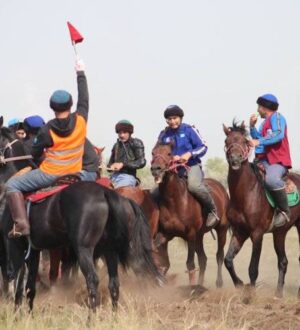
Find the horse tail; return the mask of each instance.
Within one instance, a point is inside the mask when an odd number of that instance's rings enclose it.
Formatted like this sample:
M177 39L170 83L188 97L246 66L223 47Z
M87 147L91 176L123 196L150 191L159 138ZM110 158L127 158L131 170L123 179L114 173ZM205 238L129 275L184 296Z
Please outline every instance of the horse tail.
M112 244L118 255L120 263L122 264L124 268L127 268L129 264L129 242L130 240L129 235L128 224L125 218L124 221L124 208L122 207L123 203L120 203L120 198L117 194L110 190L105 191L105 196L109 206L109 215L107 224L106 229L107 229L108 239Z
M131 206L135 214L135 216L132 222L131 243L131 247L130 252L131 256L131 265L134 271L138 275L143 275L150 276L158 285L162 285L165 281L164 277L160 274L154 262L152 255L152 241L149 224L141 208L133 201L129 200Z

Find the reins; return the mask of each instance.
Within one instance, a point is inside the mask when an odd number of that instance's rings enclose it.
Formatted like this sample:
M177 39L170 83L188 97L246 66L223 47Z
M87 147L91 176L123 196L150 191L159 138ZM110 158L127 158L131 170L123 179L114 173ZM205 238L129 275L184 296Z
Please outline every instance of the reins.
M20 160L24 160L33 159L32 155L28 155L9 157L5 157L5 152L7 149L12 150L12 145L16 143L17 142L21 142L17 139L16 139L12 141L7 143L4 148L3 147L0 151L0 164L3 165L4 165L9 162Z

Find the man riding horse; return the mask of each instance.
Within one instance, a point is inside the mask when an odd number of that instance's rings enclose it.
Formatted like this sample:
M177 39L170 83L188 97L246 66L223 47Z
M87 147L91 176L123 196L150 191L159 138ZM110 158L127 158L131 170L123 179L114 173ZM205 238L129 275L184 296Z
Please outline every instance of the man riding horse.
M174 161L186 164L190 167L187 173L187 177L188 189L197 200L202 205L207 209L208 213L206 224L207 227L215 226L219 220L216 209L215 203L204 183L204 175L201 164L201 158L207 153L207 147L200 135L197 129L193 126L183 123L182 120L184 113L180 107L176 105L170 105L164 112L164 116L168 125L160 134L158 140L164 143L172 143L173 145L172 152Z
M253 140L251 141L253 146L257 148L263 148L256 156L264 168L266 173L265 178L265 183L271 194L274 199L277 209L275 213L274 226L280 227L289 221L290 211L285 190L285 185L283 178L286 174L288 169L292 168L287 130L287 124L285 118L277 111L279 104L277 98L271 94L266 94L261 96L257 99L258 111L261 117L265 119L258 130L255 126L257 120L257 116L253 114L250 118L250 133Z
M109 170L113 172L111 176L111 180L113 185L115 189L122 187L129 186L133 186L133 187L137 185L137 179L136 175L137 169L143 168L146 164L144 149L144 144L140 139L131 137L134 130L134 127L130 121L126 120L121 120L115 125L115 130L118 135L118 141L114 144L109 162L107 166Z
M50 99L50 107L54 110L55 118L51 120L44 126L40 130L34 141L32 149L32 154L34 159L38 159L44 154L44 158L38 168L19 176L15 176L9 179L6 184L7 199L14 224L13 228L8 235L13 238L22 236L26 236L30 234L30 228L24 201L23 192L27 192L47 187L54 183L60 176L71 173L79 173L82 169L82 159L84 151L84 145L86 138L86 126L88 117L89 103L88 90L86 77L84 71L85 66L82 60L77 60L75 67L77 73L78 95L77 111L71 114L71 107L73 103L71 94L63 90L58 90L53 93Z

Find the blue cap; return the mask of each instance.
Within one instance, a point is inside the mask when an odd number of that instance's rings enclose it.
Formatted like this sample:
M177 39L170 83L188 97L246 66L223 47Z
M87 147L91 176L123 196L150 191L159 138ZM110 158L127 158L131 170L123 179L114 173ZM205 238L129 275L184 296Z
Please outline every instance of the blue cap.
M269 109L273 111L275 111L277 110L279 106L278 99L272 94L265 94L261 96L257 99L257 104Z
M45 120L44 122L43 118L38 115L33 115L35 116L30 116L24 119L24 123L28 125L29 127L34 128L39 128L45 125Z
M22 123L20 122L22 121L17 118L13 118L9 120L8 123L8 127L9 127Z
M50 106L54 111L58 112L62 112L70 109L73 103L72 97L70 93L64 90L56 90L52 95L50 99Z

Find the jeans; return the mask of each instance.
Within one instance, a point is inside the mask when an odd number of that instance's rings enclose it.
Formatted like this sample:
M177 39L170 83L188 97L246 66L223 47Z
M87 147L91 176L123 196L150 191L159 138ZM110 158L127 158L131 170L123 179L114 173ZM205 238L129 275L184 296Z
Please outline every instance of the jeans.
M208 191L203 181L204 179L204 174L200 165L193 165L188 171L188 177L187 181L188 185L188 190L193 194L197 196L203 192L208 193Z
M271 190L279 190L284 188L285 184L282 178L286 173L287 171L286 167L280 164L275 164L271 165L266 161L265 160L260 163L262 163L264 167L266 172L265 183L268 189Z
M79 174L82 181L96 181L97 179L97 172L90 172L85 170L81 170Z
M43 172L40 169L36 169L29 172L19 176L13 176L7 181L5 185L7 193L18 192L28 192L36 190L50 186L53 182L61 176L57 175L48 174Z
M118 188L126 186L136 186L137 182L135 176L129 174L123 173L119 173L115 172L117 173L113 173L111 177L111 180L115 189Z

